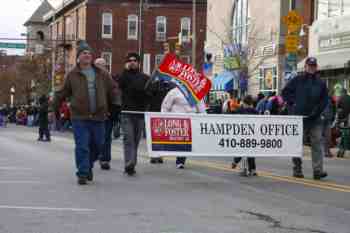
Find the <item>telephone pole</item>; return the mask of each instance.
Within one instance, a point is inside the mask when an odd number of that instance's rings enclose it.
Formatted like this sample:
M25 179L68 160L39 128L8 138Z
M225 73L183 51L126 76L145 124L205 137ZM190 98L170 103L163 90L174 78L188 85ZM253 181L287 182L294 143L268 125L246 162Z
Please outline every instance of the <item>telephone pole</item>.
M192 11L193 9L192 23L193 27L192 25L192 64L195 69L196 65L196 33L196 0L193 0L193 4Z

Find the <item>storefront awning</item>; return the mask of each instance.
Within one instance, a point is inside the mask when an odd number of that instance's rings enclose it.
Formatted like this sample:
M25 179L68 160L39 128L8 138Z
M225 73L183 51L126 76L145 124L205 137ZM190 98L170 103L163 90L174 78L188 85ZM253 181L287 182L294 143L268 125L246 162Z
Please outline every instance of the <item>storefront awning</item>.
M324 70L339 69L344 68L346 63L348 63L349 60L350 62L350 50L346 50L342 51L333 51L328 53L324 53L312 56L317 58L319 67L319 70ZM304 59L298 63L298 70L300 71L304 69L304 66L306 58Z
M233 90L234 86L234 76L233 72L227 71L223 71L223 72L216 76L212 81L212 90L215 91L229 91Z

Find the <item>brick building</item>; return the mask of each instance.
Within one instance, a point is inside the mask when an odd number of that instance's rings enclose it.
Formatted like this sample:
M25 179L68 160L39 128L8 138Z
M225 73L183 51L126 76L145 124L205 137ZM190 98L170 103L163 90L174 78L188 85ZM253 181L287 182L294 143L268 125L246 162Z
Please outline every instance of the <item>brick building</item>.
M35 53L40 54L44 53L44 48L48 48L49 46L48 40L49 36L49 32L48 23L44 21L43 16L48 13L54 9L47 0L43 0L41 4L32 15L24 24L24 25L27 29L27 46L26 50L27 54L31 55Z
M113 74L121 72L124 66L125 56L128 52L135 51L140 53L143 59L143 72L150 74L160 61L164 52L164 43L169 43L170 48L174 47L179 33L182 32L181 58L191 63L191 56L192 46L191 42L192 18L192 0L143 0L69 0L57 10L55 14L46 15L45 19L50 22L50 30L53 41L53 59L56 63L55 68L68 70L74 66L76 62L76 42L83 39L87 41L94 50L96 56L101 56L105 58L110 66L110 70ZM203 59L203 54L206 26L206 0L197 0L196 15L197 15L196 26L197 45L196 48L197 53L196 60L197 67L201 67Z
M225 91L237 90L239 92L255 95L259 92L266 92L274 91L278 93L283 87L286 81L284 73L286 56L285 47L285 38L287 34L287 29L283 22L283 16L286 16L290 10L295 10L303 17L304 21L303 30L307 32L308 26L313 22L313 0L266 0L262 1L258 0L222 0L220 5L214 0L208 0L207 31L207 39L205 49L206 52L212 54L214 66L213 73L213 91L219 92L214 100L226 95ZM241 46L247 58L248 82L244 83L246 76L242 76L239 70L230 70L225 68L225 62L231 55L224 54L231 45L237 45ZM301 61L307 54L308 46L307 35L303 38L298 54ZM240 90L243 83L248 90Z

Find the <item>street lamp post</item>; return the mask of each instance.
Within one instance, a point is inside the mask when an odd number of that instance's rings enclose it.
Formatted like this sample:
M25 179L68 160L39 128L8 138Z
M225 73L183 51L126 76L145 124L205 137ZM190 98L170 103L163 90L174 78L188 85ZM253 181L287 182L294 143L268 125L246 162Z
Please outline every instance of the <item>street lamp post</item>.
M14 103L15 89L16 88L12 87L10 89L10 105L12 109L14 107Z

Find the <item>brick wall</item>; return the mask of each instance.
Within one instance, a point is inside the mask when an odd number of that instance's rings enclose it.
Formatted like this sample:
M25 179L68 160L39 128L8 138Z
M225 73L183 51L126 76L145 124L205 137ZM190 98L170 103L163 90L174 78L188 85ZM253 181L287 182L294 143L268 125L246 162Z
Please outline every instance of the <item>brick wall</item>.
M88 42L95 50L96 55L100 56L102 52L112 52L112 73L120 73L124 66L125 55L129 52L139 50L139 45L138 40L127 40L127 23L128 15L132 14L139 15L139 6L137 2L132 2L128 1L128 3L122 1L114 2L107 2L93 3L87 5L87 14L86 37ZM192 4L182 3L165 3L167 4L158 3L156 4L149 4L143 11L143 15L142 30L143 28L142 44L143 52L151 54L151 71L153 70L155 61L155 55L163 53L163 42L159 42L155 41L156 21L156 16L165 16L167 19L167 37L176 37L180 30L180 21L182 17L192 17ZM199 68L204 60L203 55L206 27L206 4L198 4L197 9L197 58L196 63ZM109 11L113 16L113 39L102 39L102 14ZM191 54L191 45L190 43L183 46L182 50L182 54ZM175 40L170 40L170 42L175 42Z

